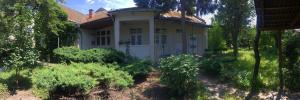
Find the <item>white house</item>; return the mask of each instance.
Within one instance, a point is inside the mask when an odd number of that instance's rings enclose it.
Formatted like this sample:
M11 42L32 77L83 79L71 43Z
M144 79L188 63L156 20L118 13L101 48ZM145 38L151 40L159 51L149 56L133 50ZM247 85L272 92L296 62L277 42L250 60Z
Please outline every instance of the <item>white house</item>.
M89 14L85 15L79 12L64 6L62 6L63 10L68 14L68 19L76 23L80 26L80 31L77 46L82 49L101 48L113 48L117 50L122 51L136 57L155 61L162 56L166 56L174 54L180 54L182 51L182 28L180 19L181 15L179 12L171 11L167 13L159 14L157 10L153 9L135 7L131 8L120 9L111 11L106 11L105 9L101 8L94 12L93 10L89 10ZM188 52L193 54L202 55L207 47L207 32L208 26L204 20L194 16L187 16L186 21L185 30L188 35L187 40Z

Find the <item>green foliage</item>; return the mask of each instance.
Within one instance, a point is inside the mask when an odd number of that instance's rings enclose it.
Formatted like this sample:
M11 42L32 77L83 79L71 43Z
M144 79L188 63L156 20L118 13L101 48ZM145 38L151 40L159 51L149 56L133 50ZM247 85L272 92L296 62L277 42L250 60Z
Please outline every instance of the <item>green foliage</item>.
M200 70L202 70L202 71L210 74L219 76L221 80L233 83L237 86L243 89L249 89L250 87L252 76L252 69L255 63L254 55L252 51L251 51L243 49L240 50L240 54L237 59L238 60L233 60L232 55L231 57L232 50L225 52L225 54L221 54L213 56L208 56L201 60ZM261 57L261 61L259 77L259 87L265 88L268 89L275 89L278 84L277 79L277 60L275 54L268 52L264 52L263 50Z
M73 46L77 37L78 29L75 24L75 23L68 21L67 16L67 14L63 12L63 11L56 1L58 0L38 0L36 9L37 11L35 18L34 24L35 24L33 28L34 28L35 32L36 46L39 51L41 51L42 56L40 57L43 59L48 59L49 55L50 57L54 56L52 51L60 46ZM60 42L58 43L58 37Z
M195 89L196 91L195 96L193 96L193 99L196 100L208 100L210 95L211 95L207 89L207 88L202 85L203 84L198 83Z
M58 62L63 62L67 63L74 62L82 62L86 63L95 62L102 63L100 62L109 63L113 63L115 62L120 63L124 63L126 58L125 54L121 52L117 51L113 49L105 49L101 48L85 50L80 50L79 48L73 47L64 47L62 48L58 48L53 51L55 55Z
M7 88L6 84L4 84L0 83L0 95L4 95L2 94L8 93L8 86Z
M213 26L210 30L209 28L208 35L208 49L214 51L221 50L219 49L224 49L226 45L225 43L226 43L223 37L223 31L219 23L215 21L214 21L212 26Z
M151 62L146 60L134 59L133 60L129 62L129 63L124 66L123 65L120 69L124 71L126 71L133 76L142 75L147 75L152 69L151 67L153 66Z
M33 73L32 80L35 94L43 98L47 98L51 95L48 93L53 93L57 91L62 91L68 93L76 93L78 92L84 94L88 93L94 87L99 84L107 84L110 86L109 87L121 89L133 85L133 81L132 78L127 72L115 70L116 65L104 65L91 63L89 64L78 63L78 64L72 63L74 64L69 65L65 65L61 64L57 65L54 65L50 68L45 68L37 70Z
M161 67L161 71L162 73L161 78L161 82L169 87L174 94L177 95L191 95L195 93L195 89L197 85L197 81L198 81L197 77L199 70L198 71L199 63L199 59L191 55L179 55L177 56L172 56L165 58L162 59L160 63Z
M48 69L42 69L44 70L40 70L33 74L32 79L34 85L34 89L39 90L40 90L40 91L37 91L37 95L41 96L42 98L44 97L48 97L49 93L55 92L56 91L60 89L63 90L68 93L74 93L78 92L83 93L87 93L97 84L96 80L86 75L81 74L77 75L76 74L74 71L75 70L62 70L58 71L58 69L52 69L54 70ZM45 93L38 93L42 90L43 91L47 92Z
M225 66L221 71L222 75L221 77L225 80L232 80L235 84L244 89L249 89L250 87L251 80L252 76L252 69L255 63L254 55L252 52L248 51L241 51L241 53L239 57L238 56L238 60L232 63L227 63ZM265 53L264 56L268 56L270 58L266 58L262 56L260 68L259 79L259 87L261 87L269 89L275 89L278 84L277 81L277 60L276 60L274 55Z
M256 32L256 28L254 27L246 27L245 30L244 28L238 38L238 45L243 48L248 48L250 49L253 45L254 41L253 41L255 37ZM261 40L263 40L262 38Z
M294 34L287 42L285 51L287 59L287 62L285 68L286 69L285 74L285 81L287 88L294 92L299 92L300 88L299 81L300 83L299 75L300 77L300 35Z
M33 18L34 13L32 9L34 9L32 7L28 6L28 2L24 1L14 1L2 0L0 4L0 12L4 12L0 14L1 18L0 24L1 22L3 26L0 26L1 35L3 35L0 40L2 39L0 46L0 66L2 66L6 68L7 69L15 69L16 73L15 83L21 83L19 79L20 79L20 69L24 68L26 66L32 66L37 64L38 54L39 54L34 48L34 42L33 38L34 36L34 32L32 29L33 24L32 24L34 19Z
M225 39L230 39L231 37L232 42L229 40L227 40L227 42L231 42L229 46L232 44L234 52L233 55L234 53L235 58L237 58L238 52L238 38L240 33L248 27L249 23L250 25L251 18L254 14L254 5L253 0L220 0L219 3L218 14L216 15L216 19L221 25L224 31L225 35Z
M170 10L174 10L175 9L177 4L178 4L178 1L174 0L134 0L135 3L137 7L146 8L153 8L161 10L161 12L166 12Z
M14 93L18 90L16 88L18 87L18 89L25 90L26 90L30 89L32 85L31 81L29 77L31 76L31 70L29 69L22 69L21 71L20 69L19 75L20 76L16 77L15 70L7 70L0 72L0 97L4 94ZM19 83L19 84L16 84L16 79L17 77L20 82ZM16 85L20 85L18 86Z
M219 75L220 73L221 67L222 69L223 64L221 60L222 59L220 59L216 57L205 57L205 58L201 60L200 69L201 70L206 73L214 75Z

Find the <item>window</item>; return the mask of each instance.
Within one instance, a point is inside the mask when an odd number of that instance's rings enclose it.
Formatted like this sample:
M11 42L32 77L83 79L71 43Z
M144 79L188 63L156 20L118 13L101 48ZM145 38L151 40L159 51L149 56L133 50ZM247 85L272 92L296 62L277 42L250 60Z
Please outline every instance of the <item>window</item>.
M180 34L184 32L183 31L182 29L176 29L176 33Z
M140 28L134 28L130 29L131 40L130 38L131 42L130 40L132 46L133 45L142 45L142 29Z
M159 45L167 44L167 37L166 32L167 34L166 29L162 29L158 28L156 29L155 42L158 46Z
M108 30L109 31L102 30L104 31L98 31L97 33L96 42L97 46L109 46L110 44L110 39L111 41L110 36L110 31Z
M191 53L195 53L195 52L197 48L197 39L195 34L190 34L189 41L189 50Z

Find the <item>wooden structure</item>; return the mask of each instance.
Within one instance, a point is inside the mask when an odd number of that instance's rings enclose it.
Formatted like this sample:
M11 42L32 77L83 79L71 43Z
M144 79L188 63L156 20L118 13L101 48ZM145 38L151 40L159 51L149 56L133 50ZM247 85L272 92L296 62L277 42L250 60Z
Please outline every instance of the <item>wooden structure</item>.
M282 69L283 65L282 44L282 38L281 36L285 29L295 29L300 28L300 1L298 0L254 0L255 2L255 6L257 17L257 32L254 43L254 49L256 61L253 73L253 77L251 93L255 92L257 90L256 85L257 81L257 77L260 63L260 59L259 50L258 48L261 31L276 31L276 36L275 38L278 52L279 72L279 77L280 82L279 96L278 94L277 99L281 99L281 94L283 90L284 83L283 78L283 74Z

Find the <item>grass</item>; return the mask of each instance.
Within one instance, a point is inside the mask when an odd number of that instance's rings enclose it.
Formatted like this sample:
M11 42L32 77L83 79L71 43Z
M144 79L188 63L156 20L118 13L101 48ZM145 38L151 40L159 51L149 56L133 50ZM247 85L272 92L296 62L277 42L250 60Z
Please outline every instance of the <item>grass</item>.
M221 77L225 80L230 80L234 83L239 87L243 89L249 89L251 81L253 68L255 63L255 60L253 51L248 50L244 49L239 50L239 55L237 61L224 63L223 67L221 70ZM277 77L277 71L278 67L277 63L276 54L274 54L266 52L262 52L261 55L261 60L259 72L260 87L267 89L276 89L276 86L278 86ZM227 51L226 54L228 56L224 56L225 60L232 52L233 51Z
M17 86L16 81L15 70L11 70L3 72L0 73L0 95L11 94L15 94L17 89L20 90L26 90L31 89L32 85L31 78L30 79L31 74L31 70L27 69L23 69L20 73L19 82L19 86Z

